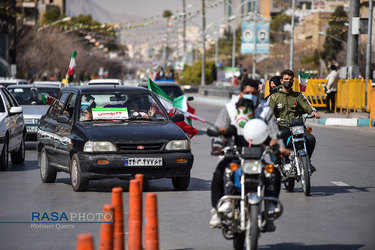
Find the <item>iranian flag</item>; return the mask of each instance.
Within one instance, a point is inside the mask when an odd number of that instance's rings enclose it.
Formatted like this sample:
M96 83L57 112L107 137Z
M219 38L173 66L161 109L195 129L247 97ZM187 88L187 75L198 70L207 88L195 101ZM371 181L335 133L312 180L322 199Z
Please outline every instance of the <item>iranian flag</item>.
M299 72L298 71L299 80L300 88L301 92L305 92L306 90L308 79L310 78L310 74L309 73Z
M68 79L68 82L72 82L74 73L74 69L76 65L75 59L77 54L77 52L75 51L73 51L71 59L68 70L66 78Z
M149 78L148 83L148 89L152 91L158 98L169 114L170 116L179 112L186 114L183 110L181 110L186 108L187 111L187 106L185 107L183 103L184 100L187 104L187 100L183 97L182 97L178 99L176 98L173 100L158 86ZM199 133L197 132L199 131L191 126L191 122L188 120L187 122L183 121L181 122L177 122L176 125L178 125L191 139L195 134Z

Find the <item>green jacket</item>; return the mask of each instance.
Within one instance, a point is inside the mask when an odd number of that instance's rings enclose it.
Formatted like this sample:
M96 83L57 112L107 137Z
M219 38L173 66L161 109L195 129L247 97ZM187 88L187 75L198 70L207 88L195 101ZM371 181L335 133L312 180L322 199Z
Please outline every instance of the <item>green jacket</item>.
M310 114L315 110L310 104L305 97L301 92L297 92L291 91L287 92L280 90L279 92L272 94L268 100L270 106L273 111L276 118L280 118L285 120L290 123L290 119L296 119L302 117L303 114Z

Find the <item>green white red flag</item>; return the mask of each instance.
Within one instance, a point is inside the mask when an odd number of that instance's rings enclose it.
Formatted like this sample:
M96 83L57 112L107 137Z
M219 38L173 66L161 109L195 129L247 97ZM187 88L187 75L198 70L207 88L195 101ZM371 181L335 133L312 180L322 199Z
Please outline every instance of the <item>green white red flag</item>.
M298 72L299 80L300 88L301 92L305 92L306 90L308 79L310 78L310 74L308 73L300 72L300 71Z
M74 69L76 65L75 59L77 54L77 52L76 51L73 51L69 66L68 70L67 75L68 82L72 82L74 73Z

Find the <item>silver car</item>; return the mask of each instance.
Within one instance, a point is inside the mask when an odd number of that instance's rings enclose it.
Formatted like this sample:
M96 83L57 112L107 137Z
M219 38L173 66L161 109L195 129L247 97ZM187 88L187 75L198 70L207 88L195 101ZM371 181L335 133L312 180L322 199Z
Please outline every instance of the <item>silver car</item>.
M11 155L11 159L13 164L19 164L24 162L25 156L25 134L26 134L22 112L22 107L19 107L17 102L11 94L7 91L5 87L0 86L0 171L4 171L8 169L9 156L9 152Z
M43 100L43 94L50 97L50 100L57 97L58 93L61 89L57 86L47 85L36 85L31 84L27 85L12 85L8 87L9 92L14 96L17 101L23 108L23 113L27 132L26 139L28 141L36 141L37 130L41 116L45 114L49 107ZM49 98L45 98L46 101Z

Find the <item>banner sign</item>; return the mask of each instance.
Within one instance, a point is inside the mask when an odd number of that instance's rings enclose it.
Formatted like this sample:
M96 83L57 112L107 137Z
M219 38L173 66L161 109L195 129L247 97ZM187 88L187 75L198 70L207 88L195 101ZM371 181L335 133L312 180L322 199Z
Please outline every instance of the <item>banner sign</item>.
M257 22L256 37L256 54L269 54L269 22ZM243 22L242 24L241 49L241 53L244 54L254 54L254 22Z

